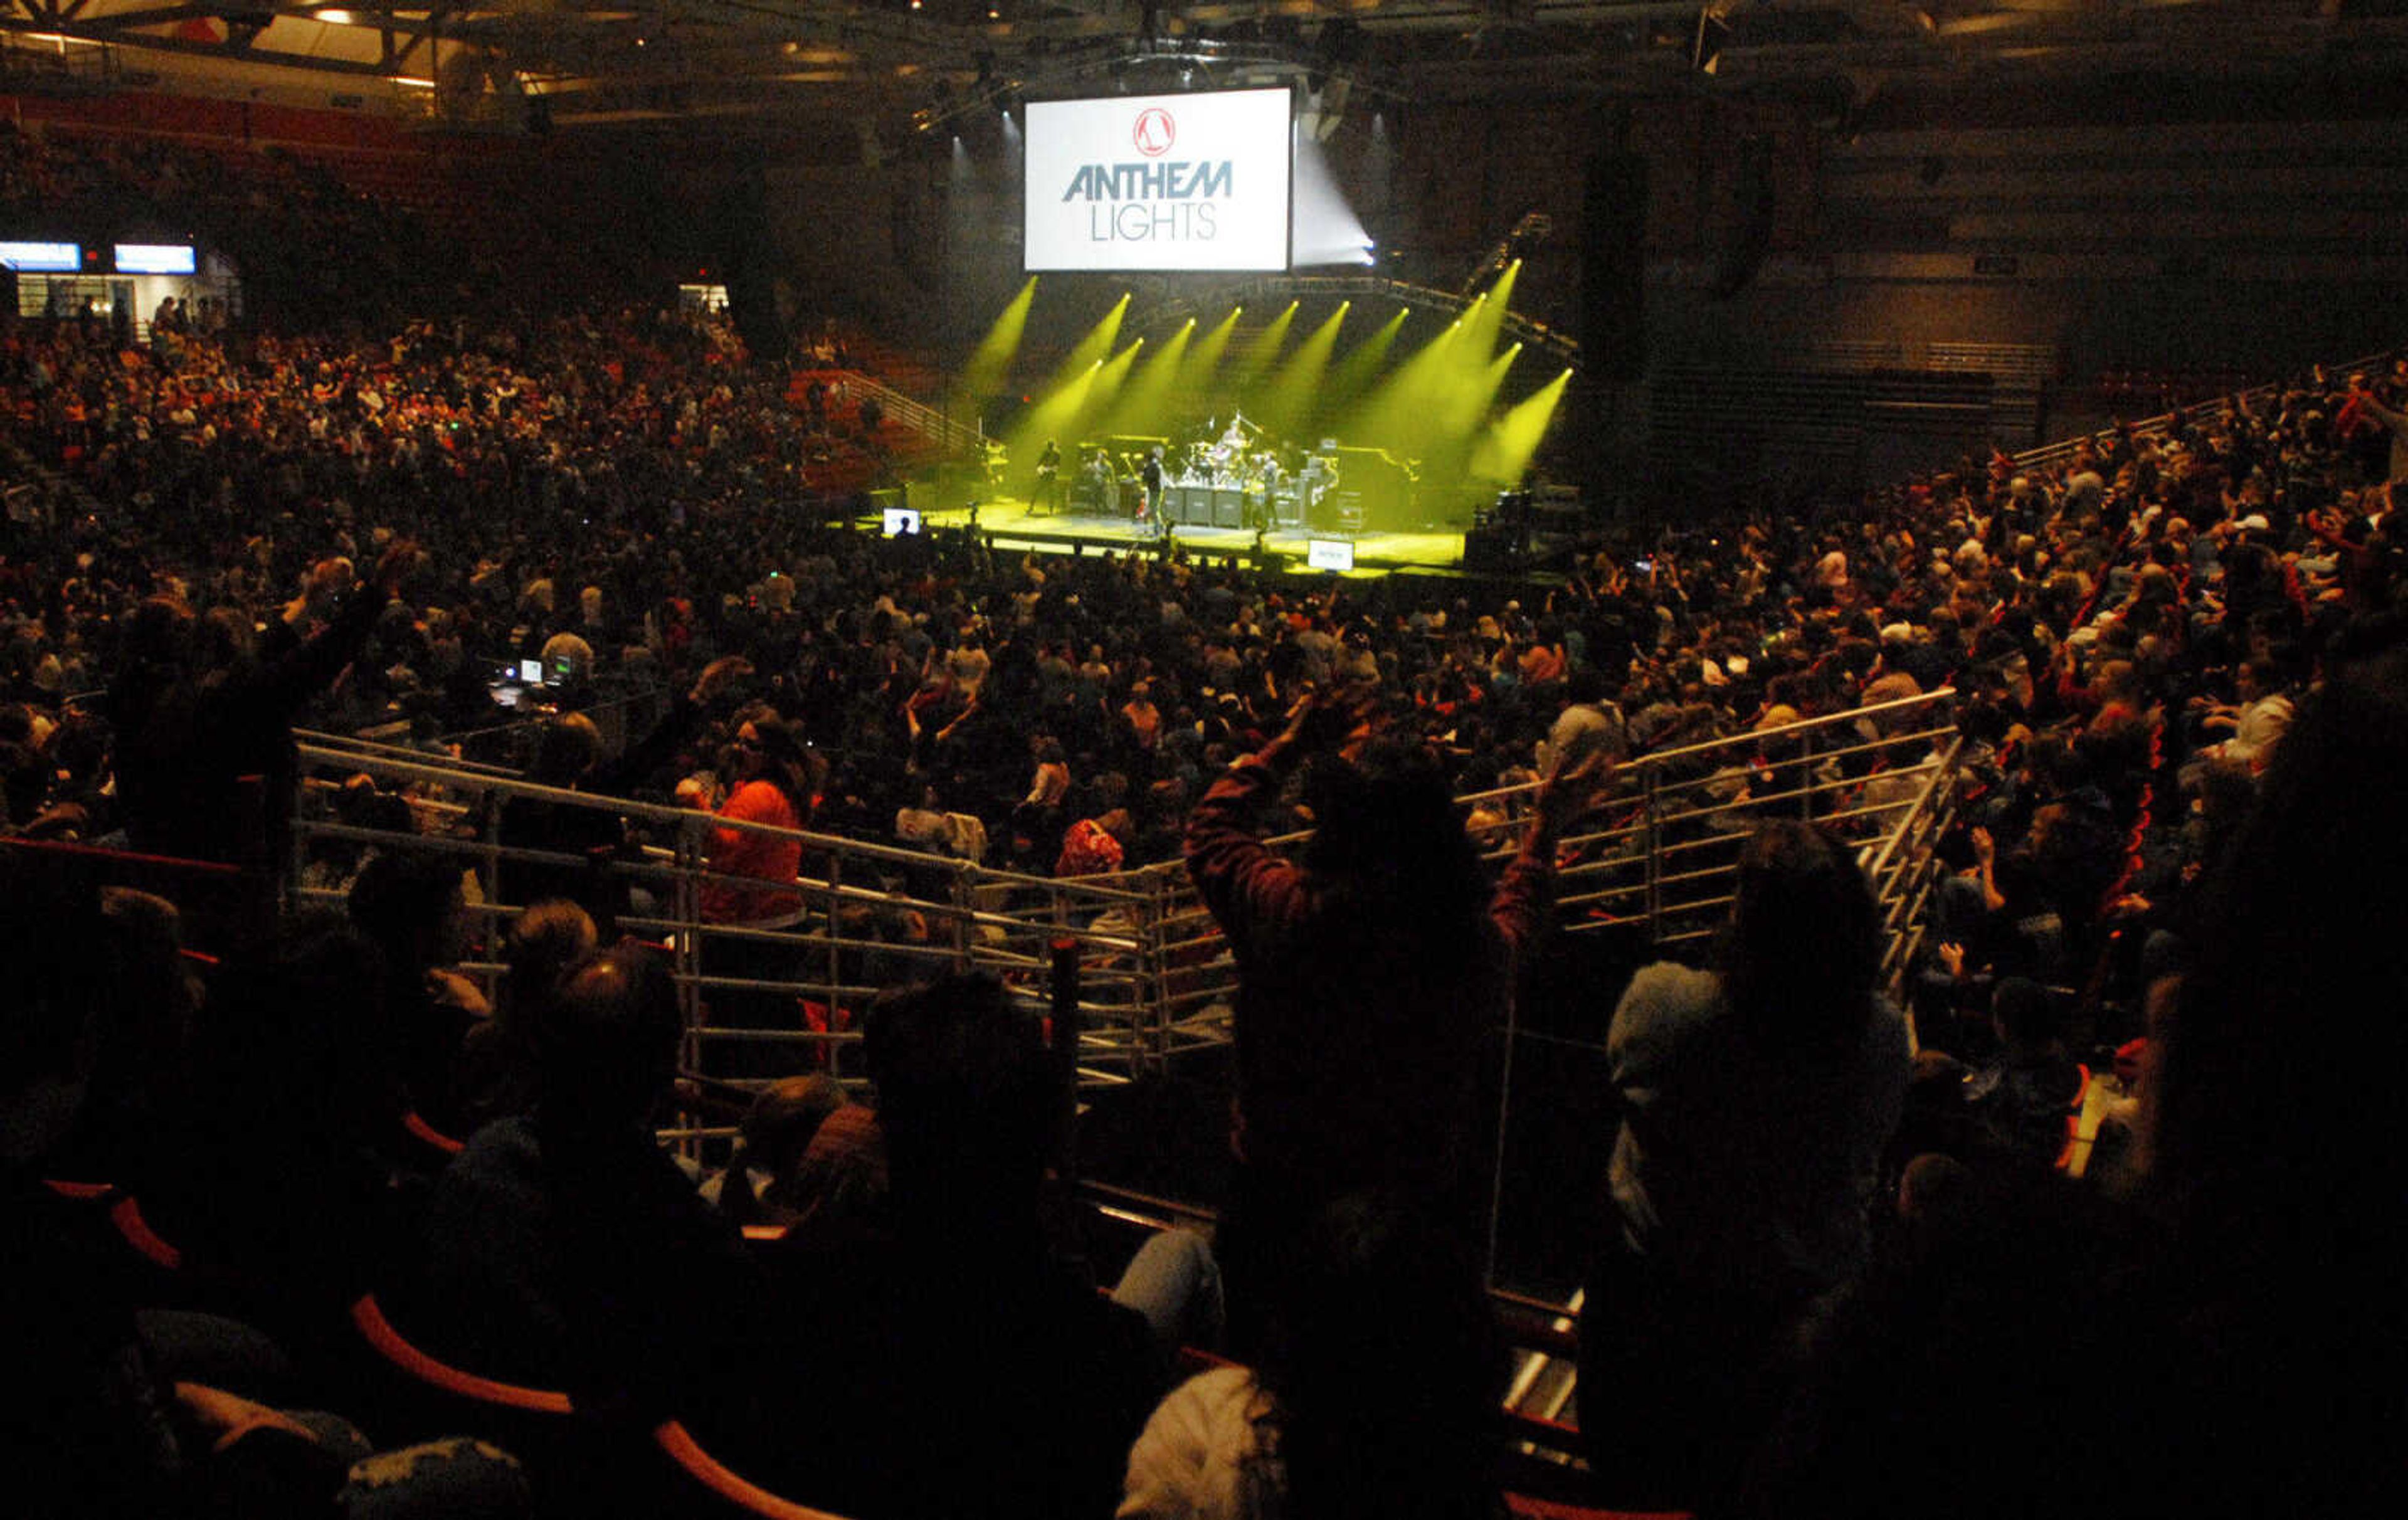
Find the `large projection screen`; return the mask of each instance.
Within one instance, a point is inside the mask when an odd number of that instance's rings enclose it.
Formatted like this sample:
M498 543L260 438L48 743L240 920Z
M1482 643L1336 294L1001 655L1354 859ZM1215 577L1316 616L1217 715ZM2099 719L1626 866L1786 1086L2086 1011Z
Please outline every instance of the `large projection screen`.
M1027 272L1285 271L1289 266L1291 191L1290 90L1281 88L1029 103L1025 106L1024 265Z

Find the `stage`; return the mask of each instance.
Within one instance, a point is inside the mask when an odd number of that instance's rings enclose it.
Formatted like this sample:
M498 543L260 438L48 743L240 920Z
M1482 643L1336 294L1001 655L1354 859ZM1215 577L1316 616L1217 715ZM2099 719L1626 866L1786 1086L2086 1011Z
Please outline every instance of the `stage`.
M1162 541L1149 527L1122 517L1075 509L1048 512L1016 497L982 498L974 507L922 510L924 523L930 529L972 527L990 538L996 549L1066 553L1077 551L1154 549ZM1398 571L1456 571L1462 566L1465 536L1459 531L1382 532L1361 531L1347 537L1354 548L1354 576L1375 576ZM1253 529L1182 525L1172 528L1175 543L1195 555L1244 555L1253 552L1257 536ZM1335 573L1310 570L1306 562L1309 542L1337 539L1340 536L1286 526L1262 534L1263 548L1284 558L1292 573ZM924 494L916 486L910 494L915 505Z

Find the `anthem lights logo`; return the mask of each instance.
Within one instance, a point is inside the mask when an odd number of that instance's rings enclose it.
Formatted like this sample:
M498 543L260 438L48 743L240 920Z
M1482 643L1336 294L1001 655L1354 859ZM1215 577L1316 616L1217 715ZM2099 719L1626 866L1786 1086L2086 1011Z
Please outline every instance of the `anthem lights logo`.
M1159 108L1151 108L1140 114L1133 128L1132 139L1139 151L1148 158L1158 158L1173 145L1176 139L1176 122L1168 112Z
M1092 242L1141 241L1211 241L1218 235L1213 200L1234 194L1234 162L1219 160L1089 164L1077 169L1060 202L1088 201L1088 235ZM1169 111L1151 107L1138 114L1130 133L1133 145L1145 159L1160 161L1177 140L1177 124Z

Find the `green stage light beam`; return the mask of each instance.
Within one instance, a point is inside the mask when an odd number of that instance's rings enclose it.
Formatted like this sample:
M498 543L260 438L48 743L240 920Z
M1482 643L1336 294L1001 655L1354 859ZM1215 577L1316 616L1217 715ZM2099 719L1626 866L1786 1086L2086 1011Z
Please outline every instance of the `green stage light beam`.
M1460 440L1468 447L1480 432L1509 371L1522 349L1516 342L1473 375L1459 379L1452 385L1438 421L1440 432L1450 440Z
M1283 347L1293 324L1298 303L1293 299L1242 351L1233 370L1218 389L1230 397L1249 399L1252 389ZM1218 404L1208 398L1207 409L1218 410Z
M1319 409L1324 417L1337 417L1358 404L1367 395L1377 380L1410 313L1400 308L1387 322L1337 362L1321 389L1325 403Z
M975 413L1002 390L1003 381L1021 345L1039 279L1032 275L998 315L966 365L955 390L955 409L964 413Z
M1424 455L1429 437L1430 409L1451 376L1462 323L1454 321L1380 381L1342 421L1336 434L1350 443L1402 451L1412 457Z
M1076 446L1071 425L1085 409L1098 373L1111 352L1130 299L1125 294L1076 344L1036 391L1037 402L1023 412L1004 435L1007 460L1013 469L1032 468L1044 442L1051 437L1067 450Z
M1087 430L1090 434L1110 435L1141 430L1152 431L1161 416L1176 381L1195 330L1194 319L1187 320L1163 347L1139 366L1119 395L1112 399L1101 418Z
M1509 409L1490 426L1473 455L1469 474L1509 490L1517 486L1549 428L1573 371L1568 368L1535 394Z
M1262 388L1257 402L1261 421L1273 434L1293 434L1309 419L1351 302L1343 300L1331 315L1311 333Z
M1197 398L1208 395L1243 309L1234 306L1223 319L1193 344L1174 382L1171 404L1190 410L1197 409Z
M1510 265L1465 313L1466 329L1472 341L1477 357L1469 361L1483 365L1493 350L1496 337L1510 308L1511 296L1519 270Z
M1044 442L1052 438L1067 451L1075 447L1077 439L1071 425L1084 408L1103 365L1100 359L1089 363L1072 380L1053 390L1022 414L1018 423L1006 437L1007 453L1011 468L1023 474L1032 472ZM1013 480L1011 490L1021 490L1021 481Z
M1112 353L1131 298L1125 294L1073 347L1044 383L1043 390L1048 393L1074 382L1092 365L1100 364Z
M1128 346L1099 366L1081 409L1073 416L1066 431L1070 437L1084 437L1091 430L1091 424L1110 411L1127 380L1133 366L1146 342L1140 336Z
M1479 452L1492 404L1519 351L1518 345L1484 364L1466 368L1464 352L1451 355L1446 374L1436 383L1436 394L1417 409L1421 420L1418 438L1402 447L1409 456L1419 458L1425 489L1444 489L1467 478L1469 464ZM1456 347L1460 351L1465 344L1459 336Z

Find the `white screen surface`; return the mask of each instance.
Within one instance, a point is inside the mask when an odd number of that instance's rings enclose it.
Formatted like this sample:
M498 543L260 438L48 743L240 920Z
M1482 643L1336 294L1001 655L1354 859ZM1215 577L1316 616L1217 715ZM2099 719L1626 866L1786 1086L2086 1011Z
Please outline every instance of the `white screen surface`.
M1290 92L1286 88L1028 103L1025 138L1025 267L1030 271L1283 271L1288 267L1291 165Z
M196 251L190 245L133 245L114 244L115 266L119 273L167 275L191 275L197 271Z
M30 272L78 272L80 267L80 247L73 243L0 241L0 265L15 270Z

